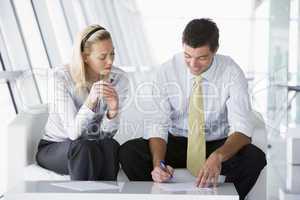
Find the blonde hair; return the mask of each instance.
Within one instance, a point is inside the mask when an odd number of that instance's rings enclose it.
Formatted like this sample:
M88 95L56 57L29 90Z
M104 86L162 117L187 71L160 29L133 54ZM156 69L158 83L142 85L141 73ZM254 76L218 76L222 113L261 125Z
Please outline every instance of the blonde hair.
M90 25L85 28L85 29L78 33L73 46L73 53L71 62L69 66L70 68L70 73L75 83L76 91L77 94L83 98L87 96L92 85L92 84L88 79L86 71L87 64L84 61L83 54L89 54L91 45L99 41L111 39L111 36L109 32L99 25Z

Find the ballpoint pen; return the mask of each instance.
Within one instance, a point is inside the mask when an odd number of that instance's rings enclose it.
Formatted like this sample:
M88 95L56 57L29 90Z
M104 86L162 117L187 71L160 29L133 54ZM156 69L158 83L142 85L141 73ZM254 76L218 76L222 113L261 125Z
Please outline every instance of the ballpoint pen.
M168 169L164 160L161 160L160 163L160 168L165 171L169 173L170 175L170 179L174 178L173 177L173 176Z

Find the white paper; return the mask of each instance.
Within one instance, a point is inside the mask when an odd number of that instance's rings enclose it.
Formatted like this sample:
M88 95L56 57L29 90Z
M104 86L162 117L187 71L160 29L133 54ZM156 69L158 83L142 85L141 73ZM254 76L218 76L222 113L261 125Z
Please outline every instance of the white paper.
M176 170L173 176L168 182L169 183L179 183L190 182L194 181L196 184L196 178L193 176L189 174L191 173L187 172L186 172L178 174L177 175ZM226 176L220 175L219 174L218 180L218 184L224 183L225 181Z
M169 182L171 183L160 183L159 186L162 189L166 191L174 192L179 191L211 191L214 189L212 188L200 188L195 186L195 182L189 182L179 183L175 183Z
M123 187L124 183L120 183L116 184L112 183L106 183L94 181L70 181L66 182L52 183L52 185L69 189L81 191L101 190L107 190L120 189Z

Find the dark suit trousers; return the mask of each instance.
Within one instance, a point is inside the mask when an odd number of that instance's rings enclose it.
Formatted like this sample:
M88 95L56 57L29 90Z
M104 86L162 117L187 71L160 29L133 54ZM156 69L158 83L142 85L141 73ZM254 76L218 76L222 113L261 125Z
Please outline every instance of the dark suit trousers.
M244 147L234 156L228 160L222 163L222 167L221 174L226 176L226 182L233 182L241 199L244 199L255 183L261 171L266 164L265 153L253 144L249 144ZM135 181L152 181L151 172L153 169L152 158L148 144L148 140L142 138L138 138L127 142L122 145L119 152L122 168L130 180ZM169 134L167 146L166 159L167 164L175 168L186 168L187 148L187 138L183 137L176 137ZM216 141L206 142L206 158L214 151L222 145L223 145L226 139Z
M69 174L72 180L116 180L119 168L118 152L119 148L119 143L113 139L94 140L90 140L81 138L73 141L69 140L62 142L52 142L44 140L41 140L38 147L38 152L36 156L37 163L41 166L45 168L53 171L60 174Z

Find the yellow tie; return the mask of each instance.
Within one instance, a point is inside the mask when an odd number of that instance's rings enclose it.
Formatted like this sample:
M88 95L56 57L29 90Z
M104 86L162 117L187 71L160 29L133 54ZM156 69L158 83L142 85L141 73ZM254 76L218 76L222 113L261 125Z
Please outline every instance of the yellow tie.
M189 108L189 115L188 119L189 123L188 128L188 136L187 159L187 168L193 176L197 176L201 168L205 161L206 153L206 147L204 125L205 125L204 116L203 102L202 93L201 76L197 76L195 80L193 86L192 93L190 97Z

